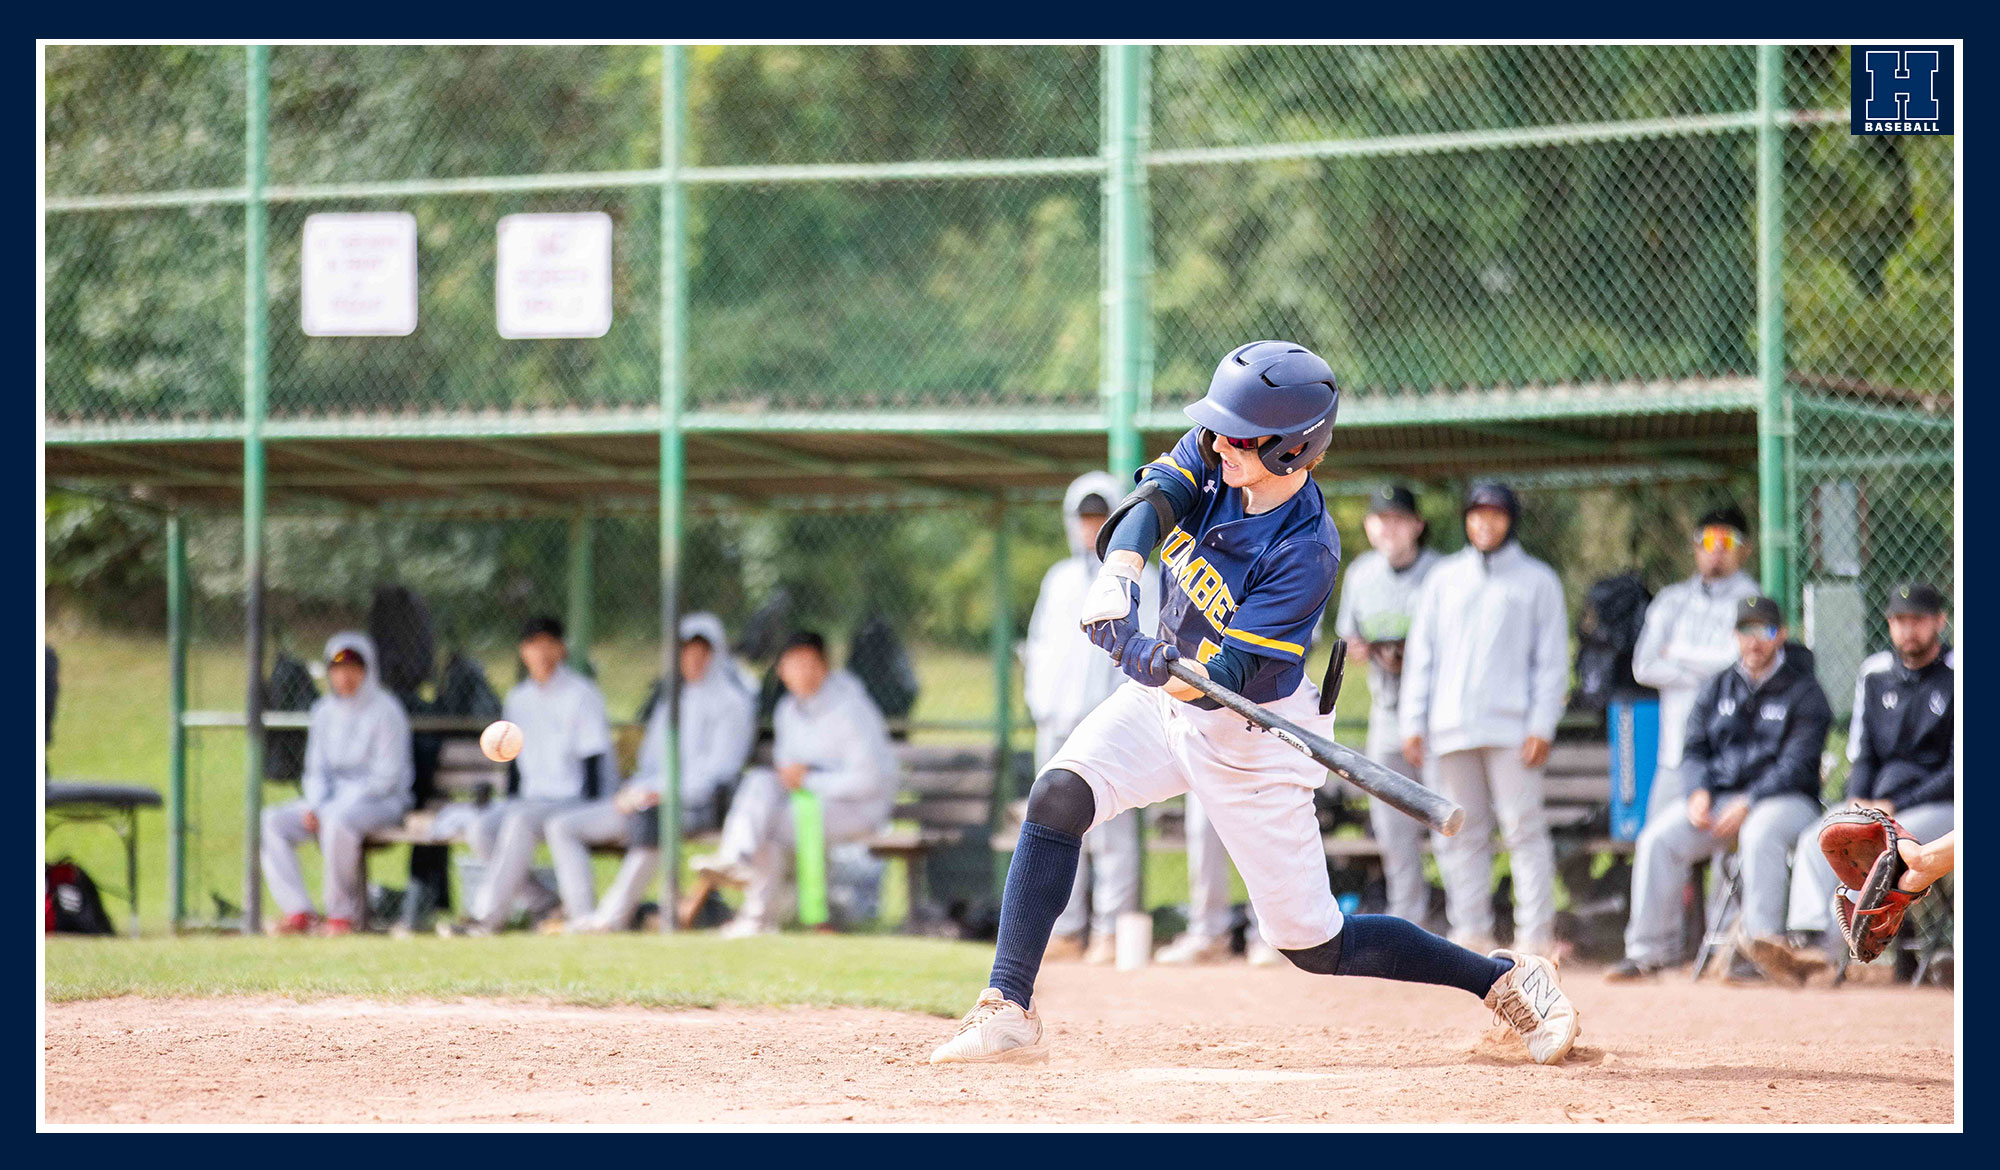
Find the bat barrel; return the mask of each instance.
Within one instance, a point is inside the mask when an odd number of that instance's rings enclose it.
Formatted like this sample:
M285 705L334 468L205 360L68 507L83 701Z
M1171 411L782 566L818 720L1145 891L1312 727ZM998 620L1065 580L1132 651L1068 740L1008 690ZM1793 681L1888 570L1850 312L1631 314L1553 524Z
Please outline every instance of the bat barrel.
M1180 659L1169 664L1170 674L1246 718L1368 793L1446 836L1454 836L1463 826L1466 812L1452 800L1342 745L1312 732L1218 684Z

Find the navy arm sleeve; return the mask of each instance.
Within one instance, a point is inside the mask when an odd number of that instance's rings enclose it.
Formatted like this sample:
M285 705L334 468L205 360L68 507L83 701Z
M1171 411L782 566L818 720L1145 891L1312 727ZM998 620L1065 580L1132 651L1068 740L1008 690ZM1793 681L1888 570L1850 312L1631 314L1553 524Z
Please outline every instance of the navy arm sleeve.
M1201 498L1200 482L1207 469L1200 453L1199 427L1184 434L1174 447L1140 469L1134 482L1154 485L1167 497L1176 516L1185 517L1196 508ZM1121 518L1106 544L1106 553L1121 550L1133 552L1142 557L1149 556L1166 534L1160 530L1159 516L1149 507L1129 508Z

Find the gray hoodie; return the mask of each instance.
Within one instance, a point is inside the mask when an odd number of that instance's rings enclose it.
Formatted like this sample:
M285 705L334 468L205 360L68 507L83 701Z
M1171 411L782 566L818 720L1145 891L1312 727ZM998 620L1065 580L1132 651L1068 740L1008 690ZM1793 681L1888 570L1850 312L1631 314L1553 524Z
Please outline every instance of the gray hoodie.
M846 670L832 670L820 690L806 700L788 693L781 698L774 713L775 735L773 762L779 766L801 762L809 767L805 786L826 800L853 802L885 821L896 796L897 762L883 717L859 680Z
M754 745L756 700L730 657L722 621L712 613L698 612L682 617L679 636L684 640L700 635L715 651L708 670L698 683L683 680L680 693L679 742L681 789L685 800L693 805L709 802L719 789L732 785L743 770ZM667 704L656 703L643 737L632 785L654 792L660 792Z
M342 698L330 691L315 701L310 711L302 781L305 803L317 809L344 798L396 799L407 809L411 803L414 775L410 723L401 703L377 682L378 659L375 644L366 634L356 631L342 631L329 638L323 660L330 661L339 651L350 648L362 656L365 674L362 684L352 697Z

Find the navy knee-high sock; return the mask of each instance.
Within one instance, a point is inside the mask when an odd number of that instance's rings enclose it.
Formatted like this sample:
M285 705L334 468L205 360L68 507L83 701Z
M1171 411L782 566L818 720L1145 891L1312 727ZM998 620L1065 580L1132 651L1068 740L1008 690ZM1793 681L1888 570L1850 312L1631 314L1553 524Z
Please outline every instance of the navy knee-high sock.
M1512 961L1484 956L1426 931L1407 920L1388 915L1346 915L1340 935L1316 947L1284 952L1297 967L1317 973L1367 977L1459 987L1482 999L1498 979L1512 967Z
M1082 838L1030 821L1024 824L1010 865L1004 889L996 952L989 984L1010 1000L1024 1007L1030 1006L1036 978L1054 923L1069 900L1078 866Z

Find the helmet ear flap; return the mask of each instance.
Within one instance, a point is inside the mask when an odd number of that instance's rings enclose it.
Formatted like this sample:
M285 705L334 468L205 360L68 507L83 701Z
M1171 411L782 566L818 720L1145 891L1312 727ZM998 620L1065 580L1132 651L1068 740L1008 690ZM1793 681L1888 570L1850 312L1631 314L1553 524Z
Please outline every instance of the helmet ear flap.
M1206 428L1202 428L1199 435L1200 453L1205 465L1211 469L1219 465L1219 458L1214 449L1216 437L1214 432Z

